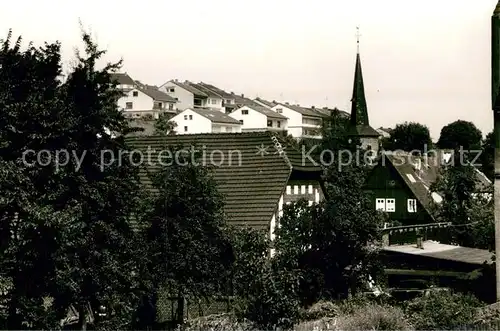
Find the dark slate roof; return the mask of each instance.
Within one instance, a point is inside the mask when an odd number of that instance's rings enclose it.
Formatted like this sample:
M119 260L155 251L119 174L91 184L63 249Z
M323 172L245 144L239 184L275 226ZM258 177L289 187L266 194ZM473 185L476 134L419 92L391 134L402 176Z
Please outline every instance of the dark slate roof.
M166 102L175 103L177 102L176 99L161 91L156 88L151 86L144 85L136 88L139 90L152 98L157 101L162 101Z
M111 73L110 75L112 80L118 81L117 82L117 84L122 85L135 85L135 83L133 79L126 73Z
M337 111L338 111L340 116L342 117L349 118L350 116L351 115L347 112L340 110L336 108L330 109L332 108L325 107L321 108L315 107L309 107L311 108L306 108L308 109L319 113L325 117L331 116L332 112Z
M423 249L417 248L415 244L386 246L382 249L386 251L407 254L424 256L437 259L459 262L480 265L484 263L492 263L493 253L486 250L466 247L449 245L431 241L423 241Z
M209 96L205 93L206 92L201 91L194 87L189 84L189 82L184 82L184 83L176 81L171 81L171 82L188 91L194 94L195 96L205 98Z
M197 84L200 85L216 93L225 99L234 99L234 94L227 93L227 92L214 86L214 85L209 84L207 83L201 82Z
M395 169L412 192L429 214L431 217L433 213L431 208L432 202L431 193L429 190L432 184L436 182L442 168L447 162L445 155L447 151L437 150L435 156L428 156L427 158L416 156L401 152L399 153L386 152L382 155ZM475 167L477 176L477 188L478 192L484 192L492 184L487 177ZM421 162L420 171L416 165ZM413 183L412 179L416 180Z
M273 107L277 105L277 104L278 103L269 101L259 98L258 96L255 100L267 106L272 108Z
M205 108L190 108L192 111L216 123L238 124L240 124L241 123L237 120L229 116L218 110L214 110Z
M302 107L298 105L295 105L283 103L277 103L282 106L293 110L305 116L320 118L323 118L329 115L325 115L325 114L315 110Z
M285 120L288 118L270 109L263 106L256 106L252 105L248 107L268 117L276 119Z
M248 132L240 133L201 134L185 135L136 137L130 137L126 139L131 149L142 151L152 150L150 162L145 162L141 170L141 180L147 188L152 189L150 180L147 175L148 171L153 172L159 170L160 164L153 162L158 159L158 151L179 147L188 148L193 147L204 150L207 157L207 164L213 166L213 174L219 190L225 197L225 212L229 222L235 225L246 225L257 228L268 230L271 218L276 211L279 198L285 190L289 178L292 172L312 172L320 178L321 168L315 166L307 160L302 165L302 157L299 151L287 148L280 154L275 142L276 136L268 132ZM258 153L262 146L267 148L267 154ZM219 151L213 154L212 161L209 156L215 150ZM221 152L225 156L220 165L221 158ZM241 158L238 158L236 151L240 151ZM233 164L228 163L231 154Z
M200 84L193 83L191 82L187 82L187 86L188 85L198 90L203 92L209 96L209 97L222 99L223 97L218 93Z

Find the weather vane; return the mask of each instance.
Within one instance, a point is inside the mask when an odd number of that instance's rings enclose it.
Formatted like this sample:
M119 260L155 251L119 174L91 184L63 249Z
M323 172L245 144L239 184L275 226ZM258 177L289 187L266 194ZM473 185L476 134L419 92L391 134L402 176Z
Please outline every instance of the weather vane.
M359 30L359 26L357 26L356 29L357 46L357 51L359 54L359 42L361 34L360 34Z

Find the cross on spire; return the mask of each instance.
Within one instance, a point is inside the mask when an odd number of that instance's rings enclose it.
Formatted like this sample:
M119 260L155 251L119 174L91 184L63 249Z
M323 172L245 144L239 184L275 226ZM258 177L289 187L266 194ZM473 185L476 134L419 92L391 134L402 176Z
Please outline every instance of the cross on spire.
M360 34L359 30L359 26L356 27L356 31L357 47L357 53L359 53L359 42L361 34Z

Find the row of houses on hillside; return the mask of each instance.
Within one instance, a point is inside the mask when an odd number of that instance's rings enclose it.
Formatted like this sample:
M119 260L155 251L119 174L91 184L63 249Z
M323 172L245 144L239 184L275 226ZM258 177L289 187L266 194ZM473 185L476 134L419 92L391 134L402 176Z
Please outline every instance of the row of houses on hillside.
M118 102L118 107L131 117L138 118L147 115L154 118L158 118L160 113L168 113L172 115L171 121L176 123L176 134L187 134L262 131L284 131L296 138L321 138L321 128L324 121L335 111L351 120L353 129L352 135L363 136L363 147L378 149L378 141L382 134L370 126L366 104L360 58L357 53L353 93L351 101L351 113L325 107L306 107L296 104L285 102L270 101L259 98L251 99L233 92L228 92L211 84L202 82L196 83L189 81L170 80L158 87L144 84L134 80L125 73L119 73L114 76L119 88L123 89L124 95Z

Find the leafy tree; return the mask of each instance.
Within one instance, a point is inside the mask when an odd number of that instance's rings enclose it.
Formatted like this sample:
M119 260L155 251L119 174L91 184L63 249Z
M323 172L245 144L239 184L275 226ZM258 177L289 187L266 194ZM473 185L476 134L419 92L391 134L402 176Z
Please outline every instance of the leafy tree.
M128 123L116 108L115 101L119 92L111 81L109 71L117 69L119 64L111 64L100 70L95 69L95 63L102 55L87 33L83 34L86 56L78 56L75 66L64 83L58 79L61 72L59 44L47 44L41 49L30 45L26 51L20 51L20 38L12 48L9 34L7 40L3 42L0 59L1 108L7 110L0 113L0 137L3 161L7 166L7 175L0 178L0 186L9 188L1 193L4 203L0 203L3 237L13 228L15 235L2 249L2 263L6 263L5 271L12 281L8 306L8 328L20 329L24 320L33 328L51 328L64 316L71 305L75 306L80 316L80 328L85 329L88 313L86 308L89 302L95 307L101 303L114 311L114 318L129 317L129 311L134 305L140 275L132 273L141 260L133 246L136 241L130 223L130 217L138 200L139 185L136 170L125 160L103 164L112 155L116 158L125 146L121 138L114 139L105 129L124 135L128 130ZM39 309L44 298L49 298L52 303L48 311ZM45 160L36 160L34 153L45 151ZM49 314L52 314L51 325L43 324ZM109 157L103 160L104 149ZM62 150L68 152L59 159ZM44 165L39 161L52 161ZM31 150L33 154L22 154Z
M480 159L481 166L481 170L492 182L494 179L494 164L495 142L494 133L490 131L486 136L482 144L482 149Z
M437 180L431 187L431 192L436 192L441 195L443 200L439 203L434 203L434 208L437 218L443 222L451 222L454 226L448 229L446 238L450 243L457 244L462 246L494 250L494 209L491 197L493 192L491 187L481 194L476 194L478 190L476 171L473 166L464 162L461 158L459 152L454 152L454 156L453 164L443 168Z
M188 165L183 165L183 161L160 170L151 176L153 185L157 192L151 199L146 217L149 224L145 231L145 239L149 244L149 269L152 294L150 300L154 302L157 295L157 291L165 289L168 293L177 294L181 297L188 295L195 298L207 298L211 295L220 293L226 289L222 276L229 269L234 259L231 247L230 237L225 229L226 225L223 210L224 203L222 195L218 191L215 183L208 168L196 165L190 160L185 160Z
M343 197L340 192L329 190L331 196L324 202L318 205L309 207L302 201L286 208L284 215L280 220L281 226L277 232L278 238L276 242L277 253L276 258L279 262L280 266L286 270L296 270L300 277L299 295L303 305L309 305L320 299L336 299L346 297L348 293L356 293L365 286L370 276L376 277L379 273L378 256L378 251L375 246L379 239L380 216L371 206L362 192L352 188L350 192L355 195ZM342 189L346 194L347 190Z
M383 148L386 150L400 150L410 152L418 151L422 153L432 148L432 142L428 127L419 123L413 122L406 122L398 125L391 131L391 136L383 140Z
M175 134L175 128L177 127L177 123L173 121L171 121L172 115L168 113L160 113L159 117L156 121L154 126L155 130L155 135L171 135Z
M481 131L471 122L460 120L458 120L445 126L441 130L440 137L437 144L439 148L444 149L450 149L457 150L461 147L465 150L480 150L481 147L482 135Z

